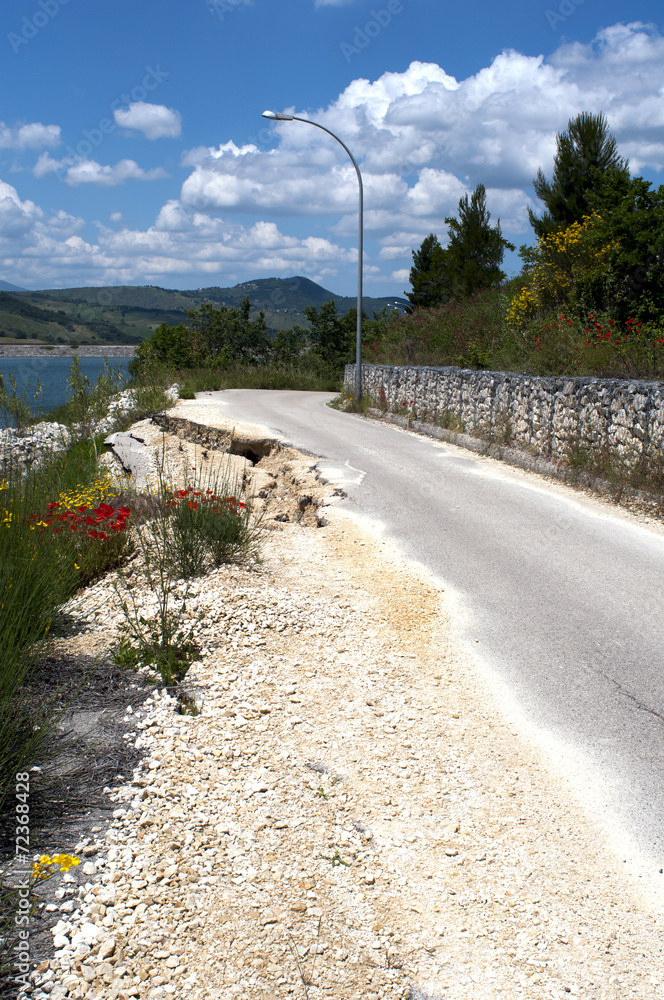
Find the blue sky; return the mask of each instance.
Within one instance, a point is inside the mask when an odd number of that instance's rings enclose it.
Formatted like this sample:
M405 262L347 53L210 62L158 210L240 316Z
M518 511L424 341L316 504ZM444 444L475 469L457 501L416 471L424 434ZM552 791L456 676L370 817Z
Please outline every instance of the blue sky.
M526 208L540 209L530 186L539 166L550 176L557 133L580 111L604 112L633 171L659 184L664 182L664 11L654 0L517 0L508 4L426 0L4 0L0 20L0 278L30 289L115 284L148 284L184 288L234 284L253 278L302 274L341 294L354 294L357 262L357 180L343 148L319 130L301 123L268 124L260 115L267 108L315 119L340 136L359 159L365 185L365 288L368 295L400 295L407 287L412 252L430 231L446 241L445 215L456 214L459 197L483 182L492 216L516 245L532 241Z

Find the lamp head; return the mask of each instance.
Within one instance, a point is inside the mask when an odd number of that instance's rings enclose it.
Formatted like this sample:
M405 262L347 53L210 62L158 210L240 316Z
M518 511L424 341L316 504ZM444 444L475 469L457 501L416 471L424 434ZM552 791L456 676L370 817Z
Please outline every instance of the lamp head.
M273 112L268 110L262 113L262 117L272 120L281 121L290 121L294 120L294 116L286 114Z

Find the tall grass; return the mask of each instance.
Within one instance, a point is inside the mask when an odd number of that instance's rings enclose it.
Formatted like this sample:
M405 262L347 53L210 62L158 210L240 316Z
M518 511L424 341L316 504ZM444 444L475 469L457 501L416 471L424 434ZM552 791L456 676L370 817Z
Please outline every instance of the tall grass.
M17 770L25 770L36 758L49 734L48 722L53 710L49 691L35 691L33 681L48 635L61 607L81 585L118 561L127 542L125 533L99 531L109 519L90 518L95 524L85 524L85 513L77 509L87 503L89 510L102 499L112 499L104 480L97 475L98 442L83 439L65 452L54 455L47 464L23 474L11 461L6 465L0 487L0 813ZM58 521L56 512L63 517L67 508L70 512L69 519Z
M77 358L73 358L69 379L70 394L66 402L36 419L52 421L76 428L81 432L94 431L94 426L112 411L115 427L121 429L169 406L169 399L165 391L175 380L170 373L161 367L145 371L140 379L126 381L119 369L105 364L97 381L93 387L87 377L81 374ZM126 411L114 408L112 399L125 389L130 389Z

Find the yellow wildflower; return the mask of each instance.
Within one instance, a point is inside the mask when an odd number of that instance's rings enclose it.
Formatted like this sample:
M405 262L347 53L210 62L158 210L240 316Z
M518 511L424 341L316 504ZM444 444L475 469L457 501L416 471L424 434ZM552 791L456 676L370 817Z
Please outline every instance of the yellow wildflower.
M67 854L57 854L52 857L45 854L40 856L39 861L34 863L32 867L33 873L33 877L37 880L44 880L49 878L55 873L52 866L57 866L61 872L67 873L71 867L79 864L78 857Z

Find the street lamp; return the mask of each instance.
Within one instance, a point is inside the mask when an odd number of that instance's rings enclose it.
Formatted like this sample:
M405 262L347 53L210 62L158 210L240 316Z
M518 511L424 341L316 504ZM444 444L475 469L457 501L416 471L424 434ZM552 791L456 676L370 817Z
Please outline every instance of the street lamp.
M356 171L359 187L359 226L358 249L358 279L357 304L356 353L355 394L358 404L361 398L362 325L363 268L363 184L359 167L352 153L343 141L327 128L313 121L292 115L269 111L265 111L261 117L277 121L298 121L313 125L323 130L339 142L350 158Z

